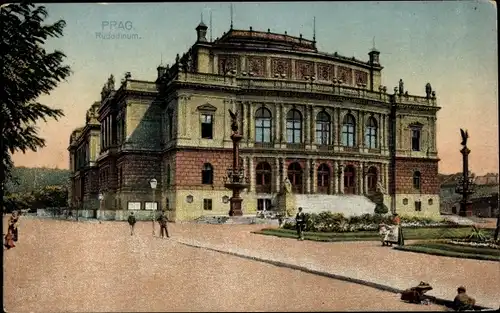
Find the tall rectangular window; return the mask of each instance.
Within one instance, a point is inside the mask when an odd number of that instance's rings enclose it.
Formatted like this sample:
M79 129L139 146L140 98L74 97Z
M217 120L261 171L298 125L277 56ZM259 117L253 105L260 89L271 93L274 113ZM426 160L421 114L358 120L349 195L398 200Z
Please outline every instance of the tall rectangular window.
M212 210L212 199L203 199L203 209L206 210Z
M421 201L415 201L415 211L421 211Z
M201 134L202 138L207 139L213 139L213 115L209 114L202 114L201 117Z
M421 130L419 129L413 129L411 130L412 134L412 151L420 151L420 146Z
M167 131L168 135L168 140L172 140L173 138L173 112L168 112L167 117L167 123L168 127Z
M257 209L258 211L269 210L271 209L271 199L257 199Z

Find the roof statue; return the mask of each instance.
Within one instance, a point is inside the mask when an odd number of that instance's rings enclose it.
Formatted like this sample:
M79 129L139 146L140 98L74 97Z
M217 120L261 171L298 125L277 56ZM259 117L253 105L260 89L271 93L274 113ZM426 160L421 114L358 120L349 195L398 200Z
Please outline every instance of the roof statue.
M402 79L400 79L399 82L399 94L403 94L404 92L404 83Z
M431 97L432 93L432 88L430 83L427 83L425 87L426 97L429 98Z
M462 139L461 145L464 145L462 146L466 147L468 138L469 138L467 130L460 129L460 131Z

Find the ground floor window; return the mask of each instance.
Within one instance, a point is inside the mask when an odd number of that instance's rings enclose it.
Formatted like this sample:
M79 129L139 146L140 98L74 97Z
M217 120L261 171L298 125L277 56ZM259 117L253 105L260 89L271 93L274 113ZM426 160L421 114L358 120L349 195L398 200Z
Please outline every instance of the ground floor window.
M212 210L212 199L203 199L203 209L206 210Z
M257 210L259 211L266 210L270 210L271 208L271 199L257 199Z
M158 208L158 203L156 202L145 202L145 210L155 210L155 212Z
M128 210L140 210L141 208L141 202L128 202Z
M415 201L415 211L421 211L421 201Z

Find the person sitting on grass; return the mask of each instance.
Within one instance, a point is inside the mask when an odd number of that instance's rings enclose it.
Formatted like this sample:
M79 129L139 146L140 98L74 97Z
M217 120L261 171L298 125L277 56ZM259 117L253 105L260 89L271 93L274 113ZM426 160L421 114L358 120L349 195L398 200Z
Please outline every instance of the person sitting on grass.
M475 303L475 299L474 299L466 294L466 288L462 286L458 287L457 292L458 293L453 302L453 307L456 311L473 310Z

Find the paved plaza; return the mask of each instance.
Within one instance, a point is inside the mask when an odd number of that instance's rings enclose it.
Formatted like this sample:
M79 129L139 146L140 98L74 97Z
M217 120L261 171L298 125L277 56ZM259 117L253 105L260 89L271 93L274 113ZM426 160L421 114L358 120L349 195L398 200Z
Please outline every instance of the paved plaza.
M442 293L452 297L458 284L465 284L481 306L498 298L498 287L500 280L499 263L491 262L445 258L403 252L380 247L377 242L339 243L322 243L287 239L251 234L252 230L261 229L263 225L231 225L171 224L169 229L173 237L167 240L152 237L151 222L139 222L136 227L136 236L130 236L127 224L122 222L76 222L31 218L21 218L20 240L16 248L4 252L4 306L10 312L46 312L75 311L82 312L129 311L250 311L415 310L443 311L444 307L407 304L399 300L399 295L369 287L226 254L220 252L229 252L259 259L276 260L355 278L375 281L377 277L383 284L404 289L426 279L436 289L430 293L438 296ZM185 244L204 248L189 247Z

